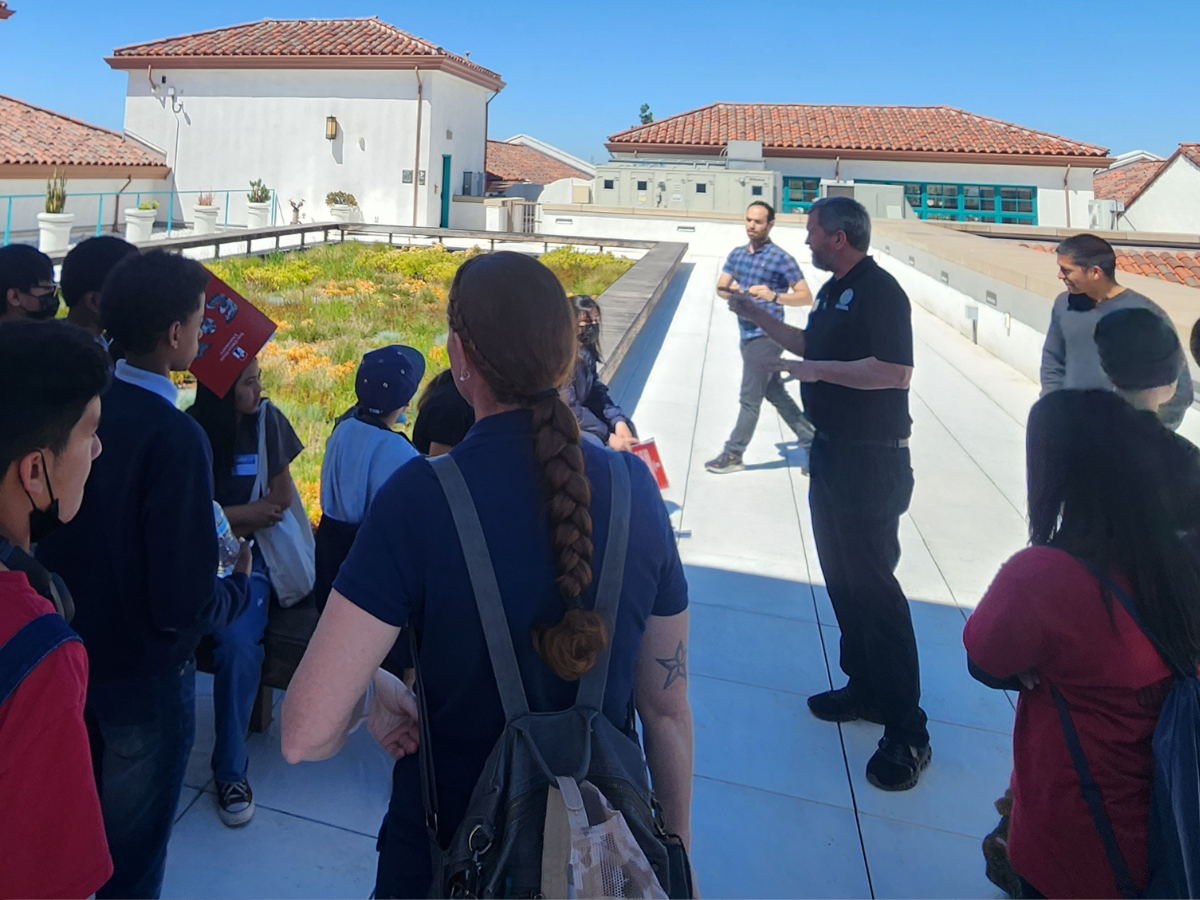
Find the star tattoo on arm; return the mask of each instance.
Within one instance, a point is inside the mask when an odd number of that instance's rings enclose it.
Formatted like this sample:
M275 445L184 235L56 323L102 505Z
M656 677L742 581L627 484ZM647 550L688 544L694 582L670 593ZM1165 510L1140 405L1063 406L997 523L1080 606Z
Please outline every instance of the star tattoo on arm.
M668 671L663 686L664 691L678 680L685 680L687 676L686 660L687 651L682 641L680 641L673 657L667 658L656 658L657 662Z

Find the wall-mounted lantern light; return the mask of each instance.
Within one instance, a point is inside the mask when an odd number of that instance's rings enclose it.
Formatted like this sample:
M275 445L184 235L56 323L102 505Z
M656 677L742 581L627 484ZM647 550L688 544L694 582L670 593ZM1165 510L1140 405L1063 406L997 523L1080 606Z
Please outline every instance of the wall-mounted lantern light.
M332 116L328 116L326 120L326 129L325 136L327 140L332 141L337 138L338 128L338 123L336 117Z

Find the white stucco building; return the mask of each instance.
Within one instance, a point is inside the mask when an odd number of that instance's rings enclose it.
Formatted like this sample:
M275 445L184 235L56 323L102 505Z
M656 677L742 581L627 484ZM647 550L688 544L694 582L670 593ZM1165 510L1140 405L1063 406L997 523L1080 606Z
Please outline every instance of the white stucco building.
M1164 163L1145 162L1140 169L1130 169L1136 181L1123 199L1124 211L1116 215L1116 228L1122 231L1200 234L1200 143L1183 143Z
M72 238L77 239L101 232L120 232L125 208L136 205L137 196L166 200L166 194L151 193L166 191L169 169L163 154L117 133L11 97L0 95L0 244L14 241L37 242L37 215L45 210L46 181L54 172L66 179L67 202L64 211L74 215Z
M920 218L1036 225L1087 227L1093 172L1111 163L1105 148L949 107L718 103L612 134L606 145L616 163L645 165L648 176L638 179L632 200L619 205L671 208L674 197L688 191L712 190L701 176L677 184L651 177L654 166L723 164L732 142L761 142L761 168L778 174L775 186L765 184L758 194L785 212L805 211L820 194L822 181L886 183L902 186L910 207ZM604 166L599 167L593 202L604 207L619 194L620 178L603 179Z
M303 221L330 219L325 195L338 190L355 195L359 221L437 226L448 222L451 196L483 190L488 101L504 86L498 74L375 18L322 20L267 20L119 48L106 60L111 67L128 72L125 131L165 153L178 191L216 191L219 204L231 188L229 224L245 222L246 191L251 180L261 179L276 192L275 223L291 221L289 200L303 201ZM177 212L191 219L191 205Z

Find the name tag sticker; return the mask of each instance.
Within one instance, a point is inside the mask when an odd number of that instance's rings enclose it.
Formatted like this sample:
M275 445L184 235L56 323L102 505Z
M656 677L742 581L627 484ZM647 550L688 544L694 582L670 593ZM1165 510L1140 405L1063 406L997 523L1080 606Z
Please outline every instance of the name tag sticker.
M258 467L257 465L258 459L257 453L253 454L240 454L235 456L232 473L234 477L253 477L257 475Z
M849 309L850 304L854 298L854 294L853 289L848 288L842 292L835 307L839 310L845 311Z

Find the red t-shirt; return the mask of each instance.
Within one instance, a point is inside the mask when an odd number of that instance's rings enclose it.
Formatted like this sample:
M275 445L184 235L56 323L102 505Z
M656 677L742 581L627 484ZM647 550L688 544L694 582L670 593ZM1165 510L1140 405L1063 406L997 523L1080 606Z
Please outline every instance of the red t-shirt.
M108 880L112 871L83 716L88 670L86 651L81 643L72 640L55 649L32 671L0 709L0 898L88 898ZM25 624L43 614L55 612L53 605L33 590L24 573L0 570L0 645L8 641Z
M1013 868L1045 895L1056 898L1120 896L1100 838L1082 794L1048 683L1053 682L1065 699L1131 877L1141 890L1148 882L1147 844L1153 771L1152 737L1165 696L1171 685L1169 670L1143 632L1114 597L1111 619L1102 598L1099 581L1075 558L1060 550L1036 546L1017 553L1003 567L964 629L964 641L969 658L985 672L1002 679L1031 670L1041 678L1036 689L1020 691L1013 737L1013 806L1008 847Z

